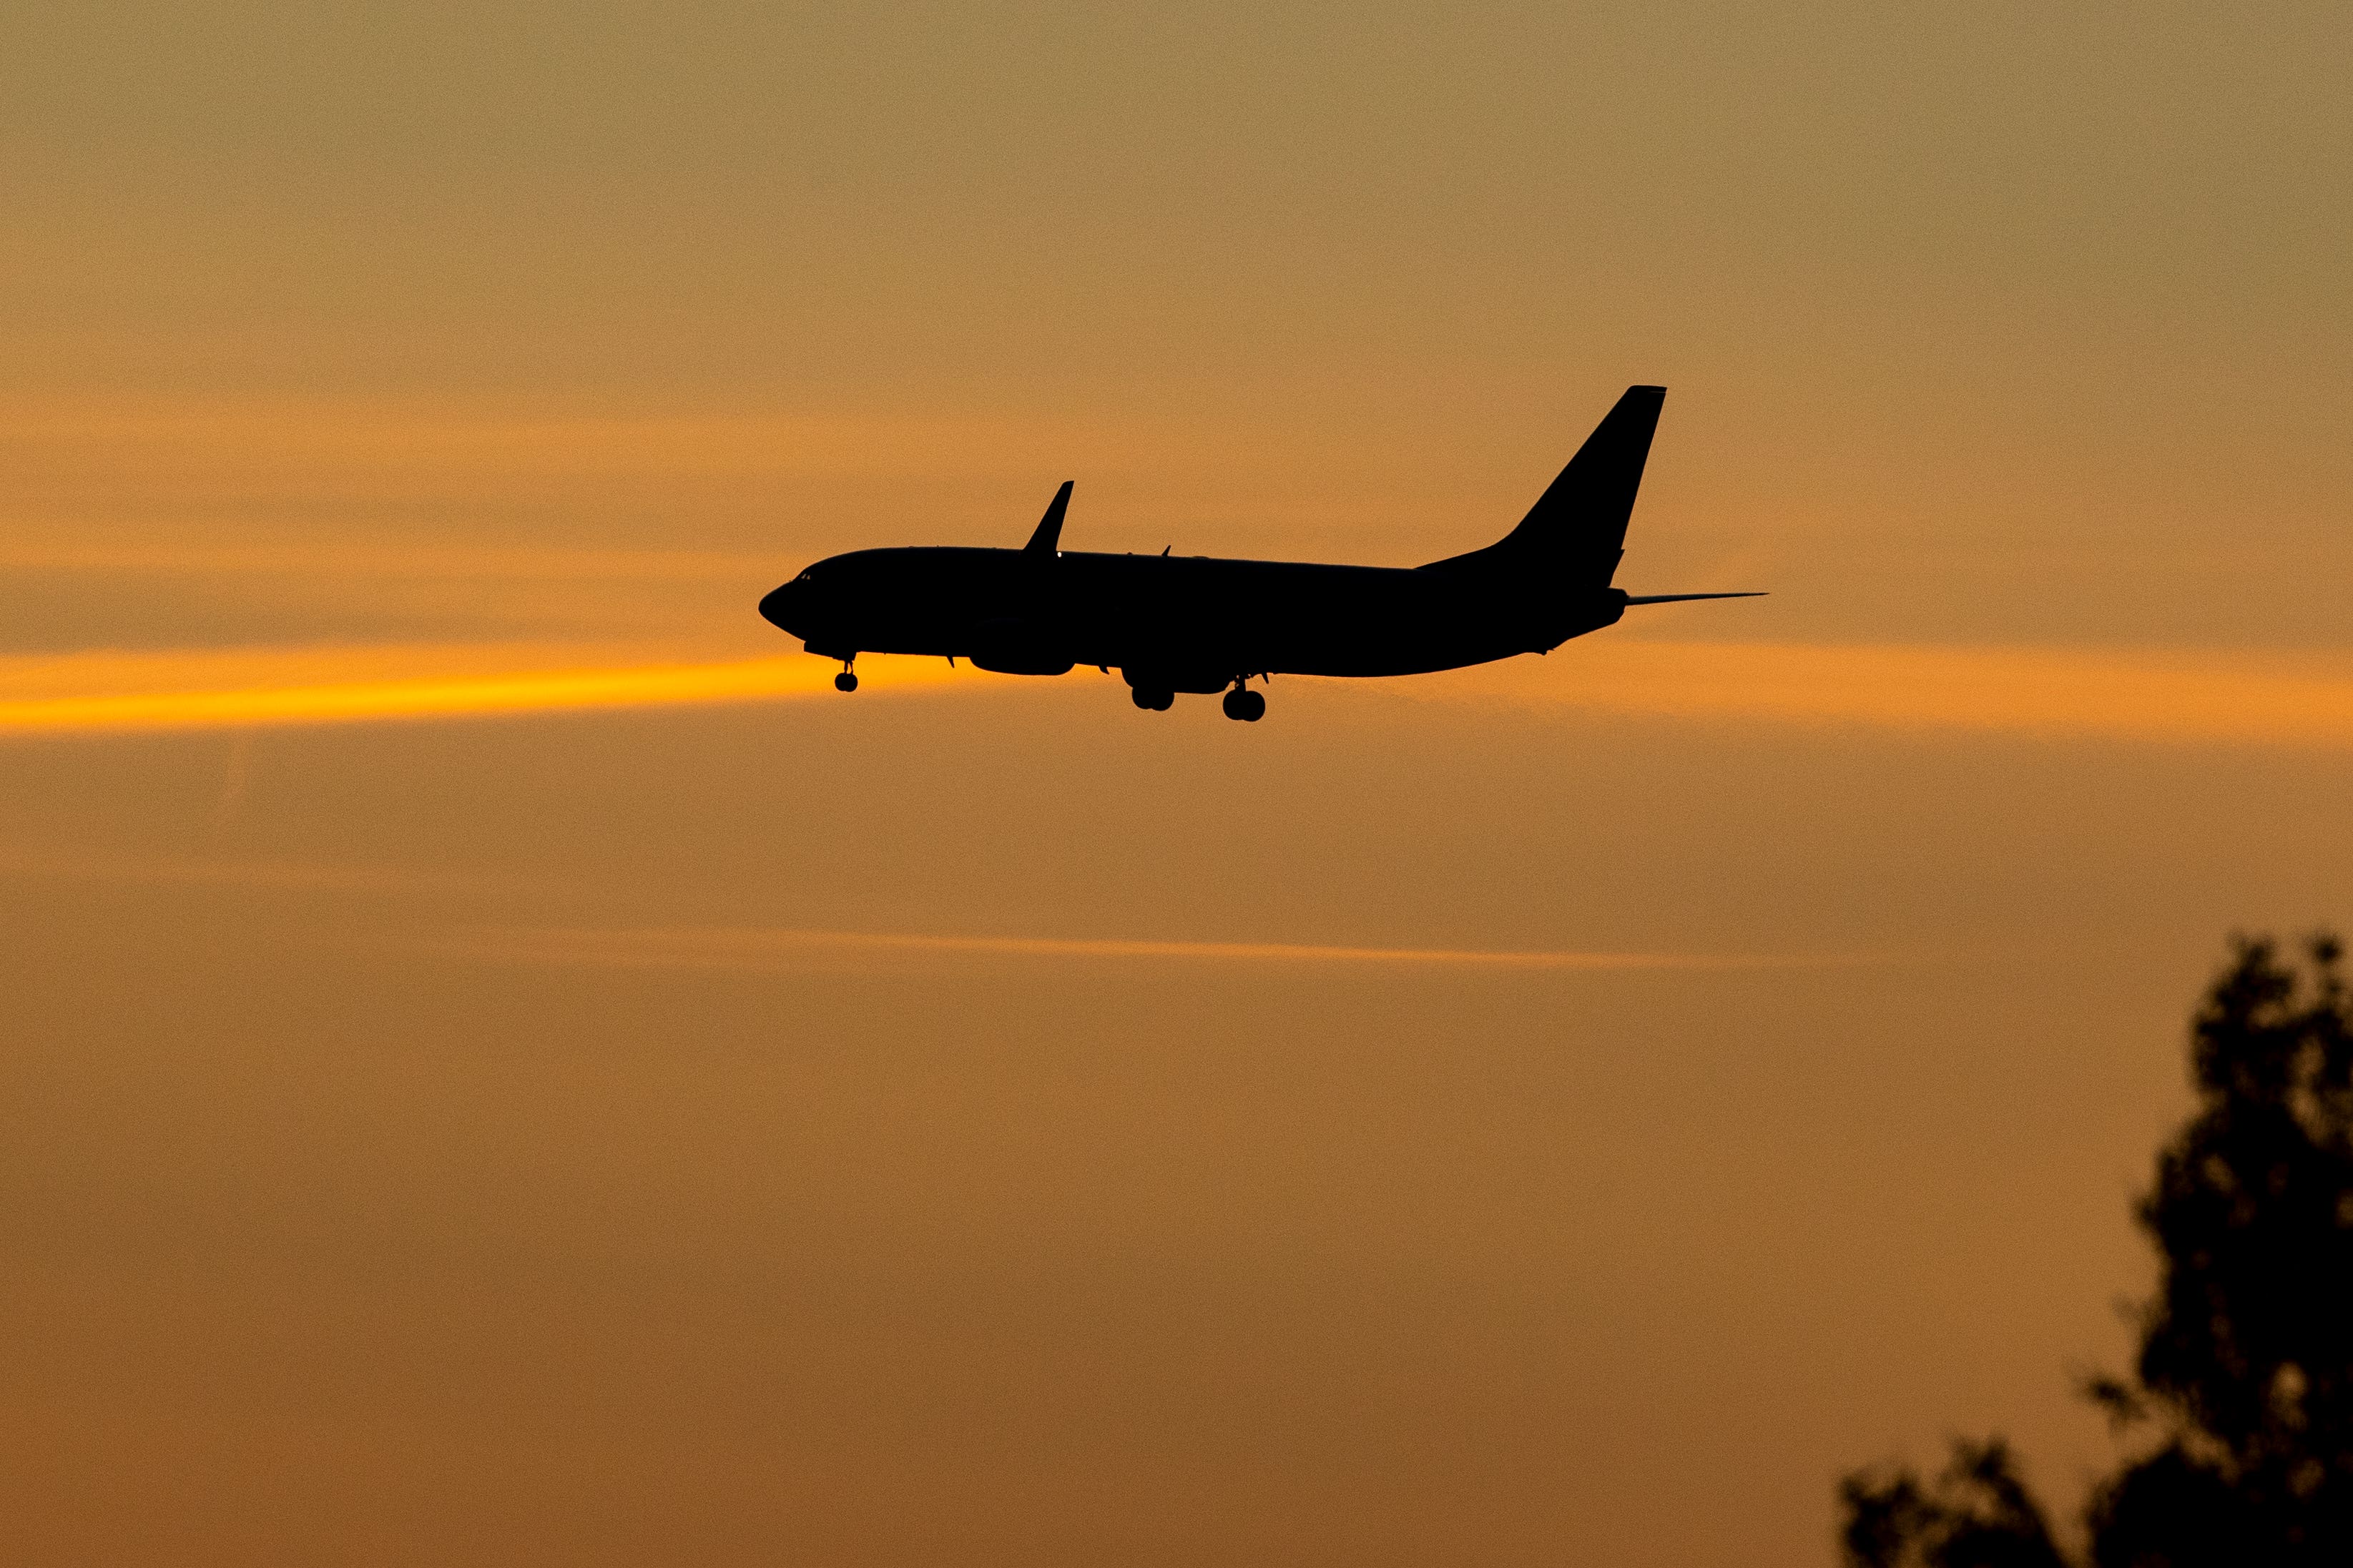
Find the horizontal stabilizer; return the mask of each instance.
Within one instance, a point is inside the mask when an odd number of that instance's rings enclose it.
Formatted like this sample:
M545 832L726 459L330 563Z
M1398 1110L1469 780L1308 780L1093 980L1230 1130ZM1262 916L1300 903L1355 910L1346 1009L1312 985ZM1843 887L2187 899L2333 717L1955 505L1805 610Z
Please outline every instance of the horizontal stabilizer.
M1625 602L1630 605L1633 605L1756 596L1767 596L1764 590L1729 593L1706 593L1646 595L1629 595Z
M1026 552L1050 555L1058 552L1060 534L1073 487L1073 481L1065 480L1058 490L1026 547Z

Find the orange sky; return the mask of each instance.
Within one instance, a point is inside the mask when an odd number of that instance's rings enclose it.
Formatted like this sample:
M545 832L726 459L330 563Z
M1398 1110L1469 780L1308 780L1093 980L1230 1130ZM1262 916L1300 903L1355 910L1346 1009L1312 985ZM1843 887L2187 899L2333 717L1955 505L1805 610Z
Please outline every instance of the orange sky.
M2353 921L2345 761L2353 747L2353 296L2343 7L1757 11L1727 5L1081 8L114 4L0 20L0 838L1 1555L37 1563L1824 1563L1840 1469L1997 1428L2069 1500L2108 1449L2073 1376L2126 1345L2112 1303L2147 1284L2126 1210L2181 1097L2180 1024L2227 931ZM851 700L751 606L815 556L878 543L1018 543L1066 478L1072 547L1419 563L1500 535L1626 384L1672 387L1620 581L1636 593L1768 588L1767 599L1654 609L1544 658L1402 682L1275 681L1265 723L1134 711L1115 679L1025 679L877 658Z

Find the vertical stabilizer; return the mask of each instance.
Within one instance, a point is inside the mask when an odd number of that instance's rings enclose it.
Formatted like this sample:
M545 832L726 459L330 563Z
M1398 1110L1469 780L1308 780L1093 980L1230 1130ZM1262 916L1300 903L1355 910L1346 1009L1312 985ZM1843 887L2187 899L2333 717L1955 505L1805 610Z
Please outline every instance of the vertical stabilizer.
M1665 395L1663 386L1630 386L1511 534L1488 548L1431 564L1437 568L1477 567L1507 570L1599 588L1608 585L1622 555L1625 534Z

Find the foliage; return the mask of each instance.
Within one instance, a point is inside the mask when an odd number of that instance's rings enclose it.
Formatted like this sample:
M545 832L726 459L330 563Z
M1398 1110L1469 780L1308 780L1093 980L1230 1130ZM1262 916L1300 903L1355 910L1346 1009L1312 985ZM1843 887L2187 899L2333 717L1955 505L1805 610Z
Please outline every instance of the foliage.
M1910 1472L1850 1476L1841 1487L1846 1513L1843 1543L1849 1562L1869 1568L2063 1568L2064 1561L2055 1546L2045 1517L2015 1473L2006 1447L1998 1437L1980 1445L1957 1441L1950 1465L1932 1488L1925 1489Z
M2137 1215L2161 1256L2160 1289L2142 1312L2140 1347L2130 1376L2097 1378L2084 1390L2137 1441L2116 1472L2095 1489L2085 1513L2095 1568L2353 1564L2353 1007L2340 976L2340 944L2325 936L2310 942L2306 973L2284 965L2269 941L2242 941L2193 1020L2191 1061L2198 1110L2159 1154L2156 1183ZM1850 1477L1842 1487L1844 1556L1854 1568L2002 1568L2064 1563L2004 1446L1957 1444L1952 1466L1930 1487L1905 1470Z

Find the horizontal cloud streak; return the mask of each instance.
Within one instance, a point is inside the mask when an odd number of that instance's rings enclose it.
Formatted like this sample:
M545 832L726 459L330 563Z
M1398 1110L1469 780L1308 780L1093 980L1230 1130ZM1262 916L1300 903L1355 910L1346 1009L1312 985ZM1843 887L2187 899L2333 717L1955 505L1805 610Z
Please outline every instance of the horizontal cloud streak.
M1861 962L1852 957L1613 952L1547 952L1107 938L1058 938L849 931L789 928L683 928L618 930L553 928L488 931L459 948L470 956L512 962L607 967L764 972L786 967L828 952L876 956L959 956L1022 960L1126 961L1335 965L1362 964L1539 971L1736 970L1813 967Z
M1604 637L1573 644L1553 656L1374 688L1449 701L1484 701L1647 716L2114 739L2171 743L2353 749L2353 661L2340 656L2238 655L2186 651L1670 642ZM763 701L828 692L832 665L800 654L729 660L623 645L460 644L198 650L0 658L0 735L69 734L343 722ZM870 688L934 686L960 678L941 661L869 658L860 668Z
M102 654L0 660L0 734L73 734L424 719L768 700L828 691L834 666L799 654L722 661L629 657L609 648L459 647L290 648L153 655ZM950 675L944 665L880 659L860 668L880 687L934 684Z
M2246 744L2334 749L2353 747L2353 658L2337 655L2242 655L2200 650L1671 642L1605 637L1570 645L1546 660L1527 659L1428 683L1432 694L1477 694L1539 705L1641 715L2117 739L2172 743Z

